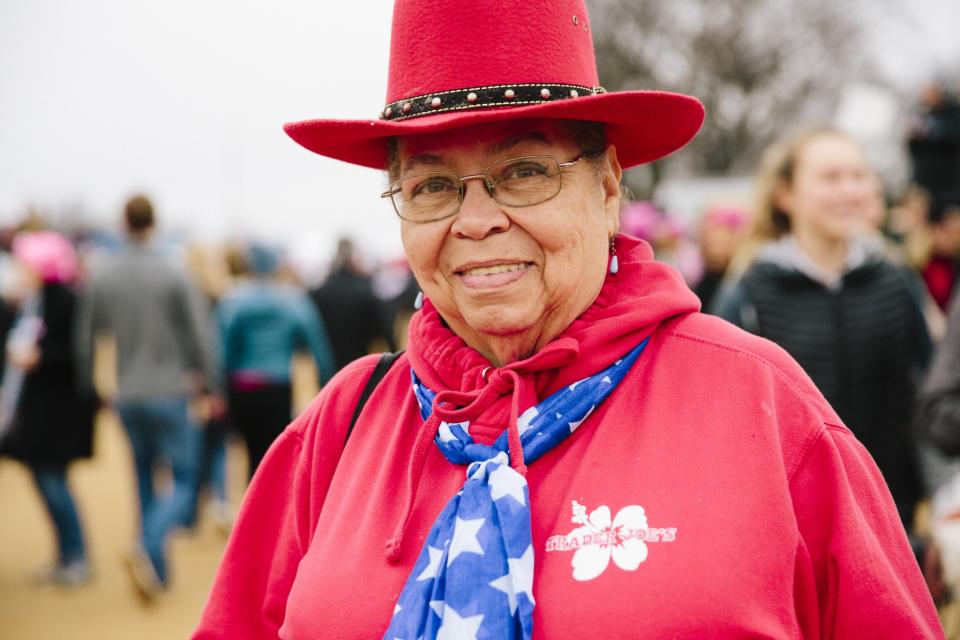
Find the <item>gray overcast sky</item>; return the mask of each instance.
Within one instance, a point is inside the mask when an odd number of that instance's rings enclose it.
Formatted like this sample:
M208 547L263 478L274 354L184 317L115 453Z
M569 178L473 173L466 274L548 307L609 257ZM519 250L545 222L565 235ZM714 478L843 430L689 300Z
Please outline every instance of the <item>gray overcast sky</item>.
M363 117L376 115L384 98L391 5L388 0L353 2L284 2L93 0L86 3L0 0L0 222L20 216L26 201L57 207L80 201L95 220L115 221L126 195L138 189L153 195L167 227L182 226L206 237L260 235L280 240L329 235L341 230L363 235L370 249L394 250L399 246L393 214L378 197L385 179L378 173L312 155L289 140L281 129L283 122L321 116Z
M127 194L141 189L154 197L166 226L185 228L205 238L260 235L277 240L322 243L340 231L362 238L367 253L399 254L398 227L389 208L377 197L385 179L378 173L312 155L291 142L280 130L285 121L324 116L357 118L376 115L385 95L391 1L324 2L195 0L92 0L82 3L47 0L0 0L0 224L18 218L28 202L58 209L79 202L92 219L113 223ZM894 77L915 83L960 57L960 3L955 0L914 0L906 3L917 24L904 26L899 18L881 25L874 39Z

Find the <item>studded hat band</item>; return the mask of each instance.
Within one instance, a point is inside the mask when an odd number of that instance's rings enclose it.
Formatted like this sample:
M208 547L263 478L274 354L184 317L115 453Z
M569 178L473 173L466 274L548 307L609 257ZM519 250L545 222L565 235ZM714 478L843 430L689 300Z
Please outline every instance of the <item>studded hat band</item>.
M380 114L381 120L396 121L437 113L498 106L538 104L548 102L604 93L605 89L601 87L591 87L569 84L511 84L495 85L439 92L399 100L387 105Z

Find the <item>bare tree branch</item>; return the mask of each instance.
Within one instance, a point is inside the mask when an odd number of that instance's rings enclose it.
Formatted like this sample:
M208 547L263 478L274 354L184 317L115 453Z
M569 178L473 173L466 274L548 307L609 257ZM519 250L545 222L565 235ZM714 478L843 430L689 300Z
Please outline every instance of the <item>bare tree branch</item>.
M830 118L843 86L864 68L861 0L838 3L833 0L806 0L797 3L780 0L672 0L588 0L601 82L609 90L638 89L661 89L691 94L702 100L708 112L706 125L689 150L666 162L688 171L719 175L750 169L766 144L791 129ZM897 5L899 0L886 0L883 5Z

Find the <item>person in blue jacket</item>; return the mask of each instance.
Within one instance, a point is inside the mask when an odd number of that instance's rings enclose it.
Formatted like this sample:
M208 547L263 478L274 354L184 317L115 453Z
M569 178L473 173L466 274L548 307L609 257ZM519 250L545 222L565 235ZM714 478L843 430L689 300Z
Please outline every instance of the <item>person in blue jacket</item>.
M281 262L276 252L262 245L252 245L246 255L250 278L236 287L222 299L218 313L230 416L245 440L249 458L249 474L251 478L270 445L291 420L292 403L291 362L296 351L306 349L314 358L320 383L328 381L335 371L332 353L323 321L304 291L276 279Z

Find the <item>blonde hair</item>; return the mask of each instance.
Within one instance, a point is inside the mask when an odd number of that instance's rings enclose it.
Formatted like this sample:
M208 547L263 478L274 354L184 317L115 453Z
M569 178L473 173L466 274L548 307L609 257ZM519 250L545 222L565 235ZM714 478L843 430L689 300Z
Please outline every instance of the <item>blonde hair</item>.
M798 132L771 145L765 150L761 158L755 180L753 204L753 222L746 238L731 262L730 269L731 273L738 275L745 271L763 245L780 238L791 230L789 213L783 210L777 203L779 190L792 185L799 157L804 148L812 141L821 137L832 136L851 139L847 134L829 127L819 127Z

